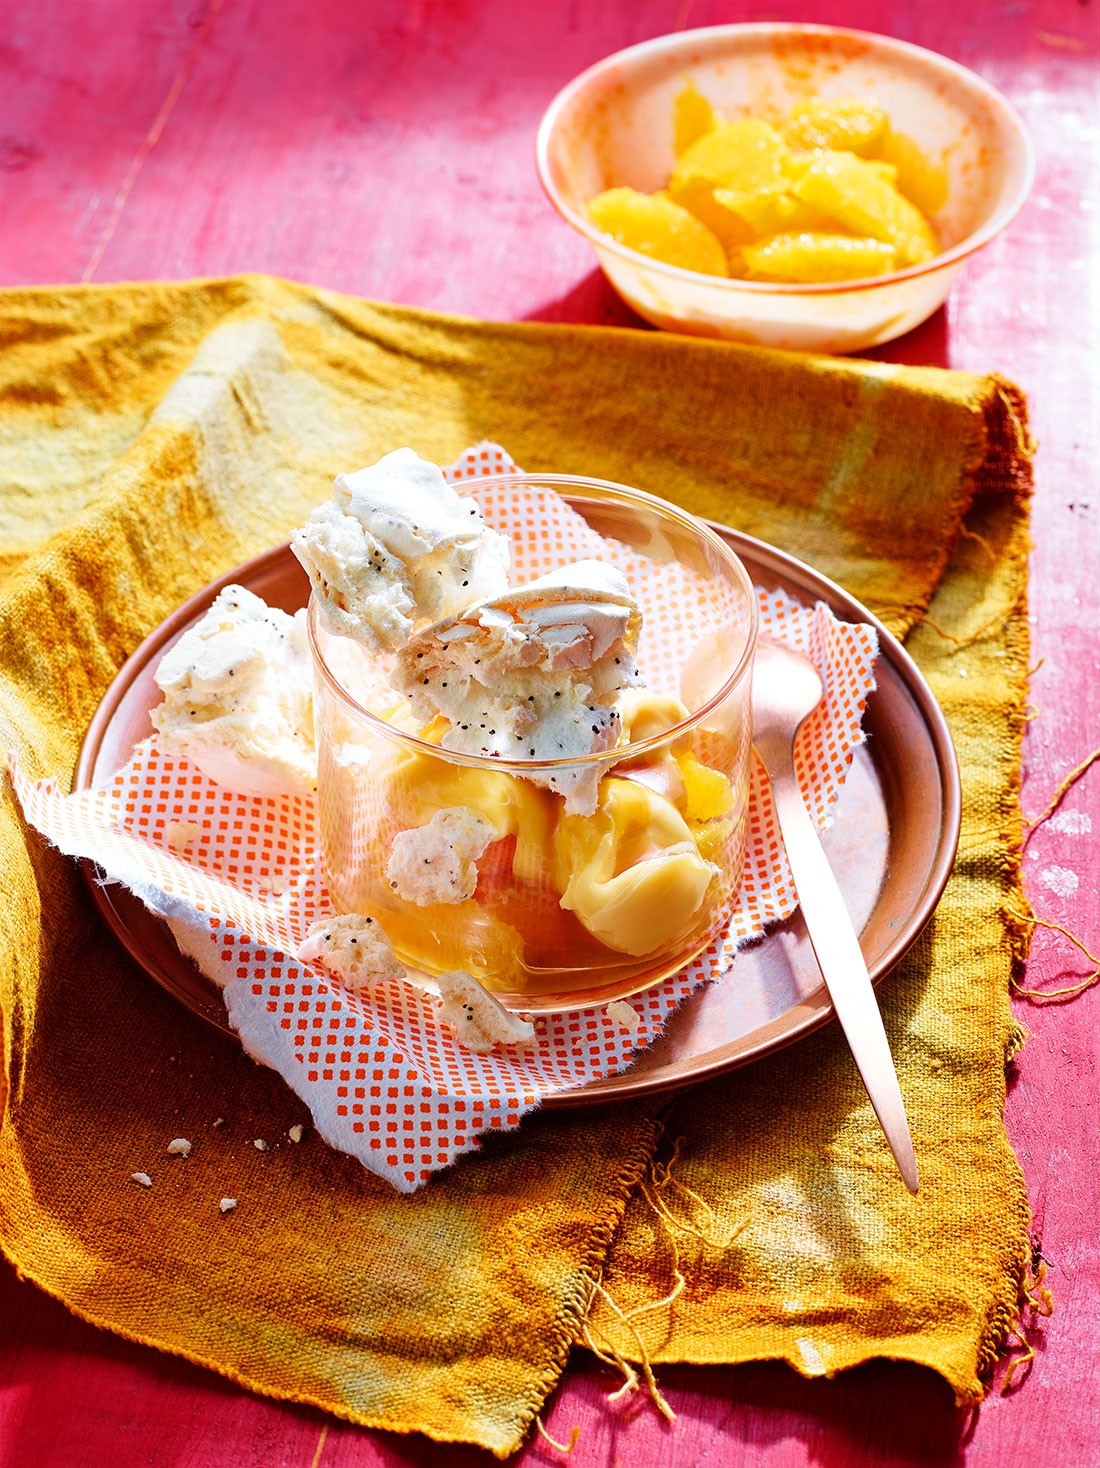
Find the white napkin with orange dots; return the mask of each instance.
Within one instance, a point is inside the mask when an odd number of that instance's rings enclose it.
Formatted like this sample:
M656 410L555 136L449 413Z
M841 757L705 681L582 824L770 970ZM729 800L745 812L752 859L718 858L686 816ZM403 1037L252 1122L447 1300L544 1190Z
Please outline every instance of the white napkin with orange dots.
M321 872L315 804L309 797L260 798L236 794L213 783L185 760L160 752L155 736L137 746L128 764L103 787L63 796L54 781L30 781L10 758L11 777L28 821L65 853L96 862L107 880L122 883L169 923L181 947L222 990L230 1023L250 1056L276 1070L309 1107L320 1136L405 1192L413 1191L492 1131L511 1129L545 1098L621 1071L660 1033L670 1015L702 982L735 982L737 948L795 910L797 902L766 782L755 765L750 780L749 830L741 887L718 937L683 970L629 1001L638 1023L629 1029L598 1007L536 1018L533 1042L485 1054L468 1051L441 1023L432 997L397 979L356 995L294 956L313 921L331 911ZM861 717L874 683L875 629L839 622L824 604L804 608L783 593L759 592L761 630L809 656L821 675L826 695L800 734L796 762L801 788L819 829L837 799L854 750L862 742ZM547 494L537 527L516 523L517 505L505 491L491 487L476 493L487 523L510 538L517 584L585 556L616 560L610 546L558 497ZM650 617L638 660L648 679L659 682L663 645L692 637L692 606L670 588L667 619ZM452 482L516 470L503 449L479 444L445 472Z

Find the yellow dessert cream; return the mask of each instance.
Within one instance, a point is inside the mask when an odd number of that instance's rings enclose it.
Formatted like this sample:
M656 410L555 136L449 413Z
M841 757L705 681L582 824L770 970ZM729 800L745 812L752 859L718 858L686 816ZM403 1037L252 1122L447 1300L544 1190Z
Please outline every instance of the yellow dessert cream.
M458 763L444 755L395 745L382 771L376 758L367 771L354 760L335 762L321 774L323 845L348 857L327 873L338 907L375 915L406 964L436 975L461 966L490 988L531 993L585 985L593 974L670 971L705 944L740 872L744 839L743 804L736 799L730 779L695 752L709 741L715 763L738 759L739 750L714 735L695 732L636 758L621 760L599 781L593 814L570 814L562 795L514 772ZM476 888L454 901L421 901L408 879L379 881L396 839L432 826L443 812L467 812L492 825L495 836L477 862ZM622 696L624 735L635 742L672 730L687 714L679 700L635 688ZM425 885L439 893L438 856L426 845ZM346 845L348 803L358 807L356 860ZM355 790L366 778L376 793L368 818Z
M561 906L574 913L587 931L614 951L643 956L664 948L674 936L688 931L718 870L702 858L686 822L671 802L642 783L612 775L601 782L597 810L593 816L564 816L557 826L554 849L556 884L562 889Z

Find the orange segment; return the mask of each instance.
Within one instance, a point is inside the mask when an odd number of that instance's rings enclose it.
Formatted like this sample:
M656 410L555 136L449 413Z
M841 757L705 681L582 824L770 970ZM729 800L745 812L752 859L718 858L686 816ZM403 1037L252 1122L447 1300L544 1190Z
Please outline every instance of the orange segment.
M729 275L725 255L719 239L693 214L669 198L646 195L629 188L620 187L606 191L589 202L588 211L593 223L620 243L647 256L687 270L722 276Z
M927 216L936 215L946 202L948 191L947 170L945 166L932 164L913 139L904 134L888 129L882 143L881 156L883 160L893 164L897 171L897 185L900 191Z
M697 89L693 81L689 79L674 102L674 150L678 158L698 139L721 125L723 120L710 103Z
M818 98L809 99L794 106L783 130L784 139L790 148L798 150L831 149L846 150L865 157L877 154L888 125L886 114L881 107L868 99L857 97L828 101Z
M751 193L735 190L718 189L714 191L715 204L736 215L748 228L751 239L766 238L779 233L819 229L828 224L827 216L786 191L765 191Z
M700 180L715 188L733 188L749 192L781 187L783 183L782 160L785 150L783 139L776 129L760 119L746 118L715 129L693 143L678 160L668 185L673 194L692 180Z
M854 232L894 246L901 265L922 263L937 254L938 244L931 227L917 208L883 177L875 167L851 153L824 151L816 156L801 178L792 185L792 192L800 199L823 212Z
M728 191L717 190L702 179L689 179L685 184L679 185L670 197L697 218L718 239L728 257L739 251L741 246L755 238L754 230L739 213L730 209L718 196Z
M896 253L893 246L876 240L842 235L803 233L780 235L758 244L745 246L743 252L752 279L807 283L860 279L884 274L896 268Z

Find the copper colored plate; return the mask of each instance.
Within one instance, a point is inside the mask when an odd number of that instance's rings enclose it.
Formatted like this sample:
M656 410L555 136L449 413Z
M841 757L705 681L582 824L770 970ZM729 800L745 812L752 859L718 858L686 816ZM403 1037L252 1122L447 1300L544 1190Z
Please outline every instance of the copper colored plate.
M784 589L803 602L825 601L842 620L870 623L878 628L881 654L876 667L878 684L864 716L869 742L858 750L824 843L857 928L872 981L878 982L908 950L931 915L951 871L959 834L960 794L957 765L944 718L921 674L898 642L854 599L804 564L736 530L714 526L743 561L756 586ZM659 1092L716 1075L770 1053L823 1025L834 1014L798 913L741 953L724 981L702 987L672 1016L663 1034L628 1071L547 1099L545 1106L571 1106ZM76 789L103 783L128 760L134 745L153 732L148 713L159 696L152 675L167 645L204 612L220 588L236 581L271 604L292 612L306 603L309 581L285 544L247 563L188 600L139 647L114 680L87 733L76 775ZM139 964L174 997L220 1030L232 1035L219 989L180 953L166 926L120 885L99 886L92 864L84 864L91 895L116 935Z

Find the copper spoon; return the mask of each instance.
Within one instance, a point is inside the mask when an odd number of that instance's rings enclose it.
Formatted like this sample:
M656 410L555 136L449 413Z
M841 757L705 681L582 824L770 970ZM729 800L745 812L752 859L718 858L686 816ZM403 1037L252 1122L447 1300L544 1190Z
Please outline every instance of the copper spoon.
M907 1188L914 1194L918 1191L917 1167L898 1080L869 975L850 916L800 792L793 767L796 732L821 701L824 691L818 672L807 658L766 637L757 643L752 692L753 744L772 787L778 818L806 928L834 1008L873 1107Z

